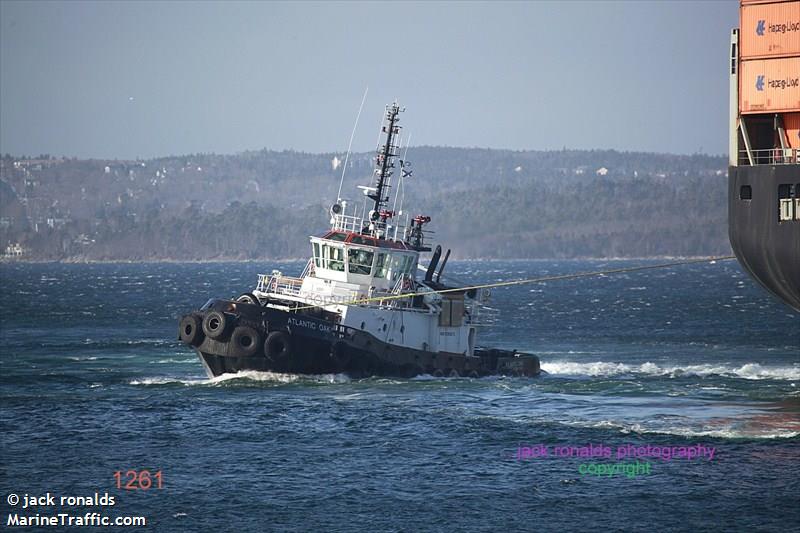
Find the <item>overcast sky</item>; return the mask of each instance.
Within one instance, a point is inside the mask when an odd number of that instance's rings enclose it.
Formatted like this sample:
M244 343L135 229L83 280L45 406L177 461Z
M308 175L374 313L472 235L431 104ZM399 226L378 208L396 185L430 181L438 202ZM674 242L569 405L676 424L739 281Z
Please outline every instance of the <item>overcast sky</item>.
M345 151L364 89L370 89L353 146L356 151L373 150L384 105L396 98L408 109L401 119L413 144L522 149L598 148L679 153L724 153L727 145L729 29L739 24L736 0L651 2L424 2L221 3L203 2L0 2L0 7L0 152L122 159L202 152L229 153L262 148L325 152Z

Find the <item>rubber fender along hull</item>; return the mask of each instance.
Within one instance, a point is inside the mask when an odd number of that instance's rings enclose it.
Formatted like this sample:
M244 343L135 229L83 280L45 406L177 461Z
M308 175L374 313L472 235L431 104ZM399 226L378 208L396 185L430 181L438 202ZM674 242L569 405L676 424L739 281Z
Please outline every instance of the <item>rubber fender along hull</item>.
M423 351L386 343L369 333L342 326L315 316L304 315L267 307L225 300L214 300L205 309L182 317L182 323L200 323L210 317L218 322L219 314L223 314L227 333L213 338L207 335L187 343L188 335L182 335L181 340L196 350L207 372L210 377L250 370L310 374L343 373L356 378L374 376L407 378L419 375L479 377L489 375L535 376L540 374L540 360L534 355L496 349L476 349L473 357L462 354Z
M743 268L768 291L800 313L800 213L794 213L794 220L780 221L779 186L794 186L795 198L800 197L800 165L759 165L749 166L729 167L729 236L732 248Z

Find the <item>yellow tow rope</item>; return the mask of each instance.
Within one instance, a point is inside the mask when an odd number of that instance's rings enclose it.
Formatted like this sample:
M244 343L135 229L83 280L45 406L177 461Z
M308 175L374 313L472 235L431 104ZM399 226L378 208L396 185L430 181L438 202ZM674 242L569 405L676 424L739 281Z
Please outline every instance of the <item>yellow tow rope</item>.
M336 305L358 305L378 301L394 300L436 293L440 294L501 287L579 278L664 268L708 262L722 261L735 259L735 256L720 256L695 259L690 259L676 262L623 268L609 270L577 273L507 281L463 287L434 290L429 290L421 292L356 299L348 302L337 302ZM294 308L293 311L317 308L330 304L308 305Z

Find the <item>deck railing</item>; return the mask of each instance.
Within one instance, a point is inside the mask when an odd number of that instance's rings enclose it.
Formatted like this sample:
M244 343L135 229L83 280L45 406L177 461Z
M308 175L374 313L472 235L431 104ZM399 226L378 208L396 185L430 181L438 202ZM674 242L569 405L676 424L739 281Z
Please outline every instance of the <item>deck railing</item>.
M310 258L307 263L303 271L300 276L301 280L305 278L310 275L314 276L314 259Z
M335 214L332 220L332 230L356 233L361 233L365 225L371 225L375 230L379 237L390 239L400 239L404 237L405 225L399 222L395 224L390 224L382 219L379 219L371 222L363 217L340 214Z
M748 150L740 150L739 155L739 165L743 166L750 165L773 165L796 164L800 164L800 149L791 148L787 149L774 148L776 149L770 149L750 150L748 155Z
M359 217L341 214L338 214L333 216L333 222L332 229L336 231L340 231L360 233L362 229L364 221L363 217Z
M412 292L415 288L415 282L413 278L410 274L401 274L393 288L390 292L394 295L398 295L407 292Z
M260 292L293 296L299 296L302 283L302 279L283 275L280 273L274 273L270 275L262 274L258 274L258 282L256 290Z

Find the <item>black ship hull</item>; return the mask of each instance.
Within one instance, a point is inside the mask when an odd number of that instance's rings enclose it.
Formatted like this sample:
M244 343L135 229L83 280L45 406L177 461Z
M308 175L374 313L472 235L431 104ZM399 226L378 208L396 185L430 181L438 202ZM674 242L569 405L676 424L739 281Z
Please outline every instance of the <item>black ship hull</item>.
M201 310L182 317L179 332L179 339L196 350L210 377L250 370L305 374L343 373L353 377L412 377L418 375L479 377L489 375L535 376L541 372L537 356L496 349L476 349L474 355L425 351L386 343L369 333L340 325L323 317L228 300L212 300Z
M800 313L800 213L795 212L798 208L794 198L800 198L800 165L757 165L729 167L729 238L734 251L742 267L768 291ZM782 196L785 201L787 196L792 203L793 220L781 220L780 205Z

